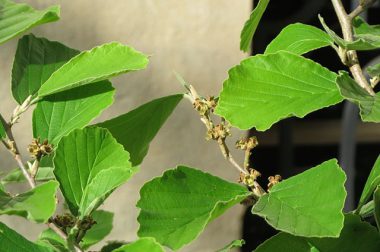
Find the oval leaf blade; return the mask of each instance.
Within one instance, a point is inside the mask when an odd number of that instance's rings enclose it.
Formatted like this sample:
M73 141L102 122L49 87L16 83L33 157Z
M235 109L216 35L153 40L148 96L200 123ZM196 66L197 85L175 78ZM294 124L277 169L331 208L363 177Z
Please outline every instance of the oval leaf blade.
M42 84L59 68L69 60L76 55L79 54L79 51L68 47L58 42L36 37L31 34L24 36L19 40L15 57L12 70L12 94L16 101L21 105L29 95L35 96Z
M259 0L259 1L256 7L252 12L249 19L246 22L241 32L240 39L241 37L240 46L240 50L245 51L243 52L248 52L250 48L252 39L259 23L269 3L269 0Z
M85 127L89 123L101 113L105 109L113 103L114 89L109 81L100 81L102 82L95 83L87 87L86 86L77 88L49 96L38 102L38 103L33 113L33 134L35 138L47 139L52 145L57 145L61 138L76 129Z
M77 87L108 79L127 72L144 69L148 63L148 57L130 47L116 42L113 42L96 47L88 51L85 51L73 58L56 71L50 77L41 87L38 93L38 96L42 97Z
M275 53L282 50L294 53L294 54L301 55L310 51L327 46L333 44L333 40L324 32L316 27L299 23L289 25L282 30L276 38L272 40L270 44L267 47L264 54Z
M0 214L16 215L21 216L39 223L43 223L47 221L54 213L56 208L56 192L59 185L56 181L50 181L43 184L37 186L29 191L25 193L20 194L16 196L12 196L1 190L0 191Z
M153 237L160 243L176 250L198 237L208 223L220 215L232 206L240 202L251 194L247 189L239 185L228 182L204 172L183 166L180 166L173 170L166 171L163 176L154 179L143 186L140 192L140 199L136 206L141 209L138 219L140 226L138 233L139 237Z
M29 6L25 4L20 4L7 0L0 0L0 44L5 42L33 27L42 24L55 21L59 19L60 10L59 6L52 6L44 10L36 10Z
M53 160L54 164L54 173L57 179L60 183L61 190L72 213L82 217L91 213L108 195L114 188L127 180L136 170L130 166L129 155L124 149L122 145L118 144L109 132L105 129L94 127L79 130L75 130L67 136L63 137L58 146Z
M20 251L37 252L54 252L54 250L49 248L48 247L36 244L28 240L4 224L4 223L0 222L0 238L1 250L5 252L16 252Z
M265 55L257 55L244 60L240 64L229 71L229 78L224 82L218 105L215 112L229 121L232 125L242 129L249 129L253 127L260 131L264 131L268 129L275 123L290 116L303 117L308 114L319 109L338 103L343 100L335 83L336 74L323 67L315 62L300 56L285 51L281 51L277 53Z
M343 226L344 216L342 212L346 194L344 183L346 179L345 174L338 165L336 160L332 159L323 163L300 174L285 180L280 183L273 186L268 194L263 195L253 207L252 212L266 219L267 222L276 229L300 236L311 237L338 237Z

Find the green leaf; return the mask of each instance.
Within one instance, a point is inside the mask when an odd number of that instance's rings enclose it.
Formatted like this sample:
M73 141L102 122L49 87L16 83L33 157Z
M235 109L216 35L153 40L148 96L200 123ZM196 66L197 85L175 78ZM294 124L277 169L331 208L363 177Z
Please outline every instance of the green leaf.
M352 214L345 214L344 227L339 237L340 238L312 238L307 240L321 252L328 251L355 251L376 252L380 251L380 237L375 227L366 222L361 220L359 216Z
M344 217L342 211L346 195L344 184L346 177L344 173L338 165L337 160L332 159L293 177L285 180L280 183L273 186L268 194L264 194L252 208L252 212L264 218L272 226L278 230L284 231L295 235L309 237L338 237L343 225Z
M240 36L241 39L240 44L240 50L247 52L249 51L254 34L261 19L269 3L269 0L259 0L259 1L256 7L252 12L249 19L246 21Z
M363 190L359 201L358 208L359 209L369 200L377 186L380 185L380 154L377 158L375 163L368 177Z
M374 205L374 214L375 220L379 231L380 229L380 188L378 185L373 195Z
M47 246L51 248L55 251L62 252L69 252L70 250L68 249L67 242L61 237L59 235L49 228L49 229L44 230L39 236L38 241L37 239L36 243Z
M154 237L158 242L175 250L176 250L195 239L203 231L207 224L222 214L229 208L245 199L250 193L247 189L239 185L228 182L204 172L183 166L180 166L175 169L167 171L160 177L154 179L144 185L140 192L140 199L136 206L141 209L138 219L140 226L138 233L139 237Z
M36 10L29 6L25 4L18 4L8 0L0 0L0 44L1 44L26 31L38 25L46 23L55 21L59 19L60 10L59 6L52 6L44 10Z
M340 71L338 76L336 82L340 90L341 95L345 98L354 103L358 105L360 109L360 114L362 121L367 122L380 122L380 94L378 93L374 96L371 95L357 84L348 74L348 72Z
M117 250L113 250L113 252L140 252L144 251L155 252L165 252L165 251L159 243L153 238L149 237L144 237L146 238L141 238L136 241L133 242L116 249Z
M53 250L45 246L39 245L32 242L28 240L19 234L15 231L6 226L4 223L0 222L0 237L1 251L4 252L21 252L25 251L32 252L53 252Z
M48 40L44 38L38 38L31 34L25 36L19 40L12 70L12 90L13 96L18 103L22 104L25 99L30 95L35 96L42 84L58 69L70 59L79 53L79 51L68 47L58 42Z
M313 250L312 251L313 246L310 244L308 242L305 238L291 235L287 233L281 232L280 232L264 242L257 247L254 251L257 252L272 252L276 251L287 252L312 252ZM315 252L319 250L314 250Z
M141 164L148 151L150 143L158 132L167 119L182 99L183 95L174 95L160 98L149 102L127 113L96 125L100 127L107 128L120 144L122 144L126 150L130 153L131 161L134 166Z
M308 238L294 236L286 233L280 233L274 236L263 243L254 252L270 252L274 251L291 252L312 252L319 251L323 252L328 251L361 251L372 252L379 251L380 245L379 234L377 233L375 228L368 223L361 221L360 217L352 214L345 214L344 228L343 228L339 238Z
M242 247L245 243L246 242L242 239L238 240L235 240L233 241L229 244L223 248L217 251L218 252L229 252L231 249L236 248Z
M374 210L374 201L372 200L362 206L361 208L356 210L355 214L358 214L362 219L367 218L371 216L373 216Z
M300 56L285 51L281 51L277 53L265 55L258 55L245 59L238 65L229 70L229 77L224 83L217 108L216 113L229 121L232 125L242 129L249 129L254 127L258 130L263 131L268 129L275 123L282 119L292 116L303 117L308 114L319 109L339 103L342 99L335 83L336 74L323 67L315 62Z
M367 67L367 69L366 70L371 77L380 76L380 63L372 66Z
M6 138L6 132L2 121L0 118L0 139L2 139Z
M52 74L48 80L42 85L38 93L38 96L42 97L77 87L108 79L127 72L144 69L148 63L148 57L130 47L113 41L113 43L105 44L83 52L73 58Z
M356 36L360 35L364 35L366 34L380 37L380 25L370 25L361 17L359 16L355 18L352 23L354 30Z
M88 249L88 248L104 239L111 231L113 227L113 219L114 215L113 213L101 210L97 210L99 211L94 211L91 215L94 221L96 221L96 224L91 227L91 229L86 232L86 234L82 240L81 244L80 244L83 249Z
M110 106L113 102L114 90L110 82L106 81L102 81L87 87L86 86L77 88L46 97L36 105L33 115L33 135L42 139L48 139L50 144L57 145L61 138L76 129L84 127L100 114L104 109Z
M81 217L89 214L98 207L115 188L125 182L136 170L129 161L129 154L124 150L123 146L117 143L108 130L95 127L72 131L68 136L63 137L58 146L53 160L54 164L54 173L57 179L60 183L61 190L72 213Z
M8 173L1 179L1 183L4 185L12 183L17 183L26 181L25 177L22 172L19 168L15 168ZM55 179L52 167L39 167L39 168L35 177L36 182L44 182Z
M135 173L137 168L130 168L127 170L123 167L112 167L105 170L100 171L91 181L87 186L83 194L84 194L81 202L79 208L80 213L82 217L88 215L101 204L104 203L103 202L113 190L120 186L128 180ZM130 165L130 163L127 164Z
M299 23L291 24L284 28L279 34L267 47L264 54L275 53L281 50L287 51L299 55L312 51L316 49L328 46L333 44L333 40L324 32L316 27Z
M58 183L55 181L49 181L49 182L39 185L27 192L14 196L12 196L5 192L0 189L0 214L16 215L21 216L39 223L45 222L52 216L55 211L56 207L56 197L55 197L58 186Z
M376 49L380 47L380 36L376 36L371 34L359 34L355 35L355 40L350 42L345 40L337 35L336 33L327 26L323 18L319 15L320 22L327 33L335 42L339 46L348 50L372 50Z

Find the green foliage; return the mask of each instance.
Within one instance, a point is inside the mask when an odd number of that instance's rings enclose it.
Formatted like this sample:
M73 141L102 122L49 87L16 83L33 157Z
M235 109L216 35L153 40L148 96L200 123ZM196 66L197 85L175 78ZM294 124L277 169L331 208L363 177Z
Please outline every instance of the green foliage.
M113 213L101 210L97 210L99 211L94 211L91 215L93 219L97 223L88 231L87 231L81 243L82 249L86 249L99 242L105 238L111 231L113 227L113 219L114 215Z
M160 244L156 242L154 238L148 237L144 237L146 238L141 238L136 241L133 242L116 249L117 250L113 250L113 252L139 252L143 251L156 252L163 252L165 251Z
M359 209L369 200L377 186L380 185L380 157L379 155L368 177L361 195L358 208Z
M69 252L69 250L65 240L52 230L50 229L46 229L40 234L37 241L35 242L41 245L47 246L51 248L53 250L57 252Z
M344 184L346 177L335 158L281 182L278 175L269 178L270 182L266 190L259 185L259 172L249 167L249 154L257 144L254 137L237 141L237 148L245 151L245 161L241 167L231 155L227 140L230 126L246 129L266 130L279 121L292 116L303 117L314 111L336 104L346 99L357 104L363 121L380 122L379 92L373 96L367 82L374 87L380 76L380 64L368 67L367 72L373 78L360 82L361 68L354 50L371 50L380 48L380 25L370 25L359 17L352 19L357 10L349 15L337 12L347 41L340 37L320 19L326 33L315 27L299 23L287 25L268 46L264 54L247 58L231 69L218 98L197 95L195 88L178 77L188 93L168 96L153 100L115 118L90 126L91 121L113 103L115 91L108 79L133 71L145 69L149 58L133 48L116 42L100 45L90 50L81 52L54 41L29 35L22 37L18 43L12 70L12 94L18 105L7 121L0 117L0 138L20 167L2 175L0 186L0 214L17 215L39 223L48 223L49 228L43 231L34 244L0 222L0 251L58 252L84 251L106 238L113 228L113 213L97 209L110 194L133 176L147 154L151 142L183 97L188 98L206 126L208 136L217 142L225 158L240 171L240 181L244 186L228 182L205 172L184 166L179 166L148 182L142 187L138 204L139 239L132 242L107 242L101 252L141 251L164 252L164 245L175 251L196 239L208 224L233 206L242 202L252 205L252 213L262 217L277 230L283 231L269 239L257 248L258 252L275 251L380 251L380 155L367 180L356 211L344 215L342 211L346 194ZM39 11L25 4L17 4L7 0L0 0L0 44L37 25L58 20L59 8L55 6ZM36 139L28 147L32 160L25 162L12 132L13 126L33 104L33 135ZM300 55L330 45L354 76L355 80L346 72L340 70L339 75ZM259 0L241 32L240 50L248 51L259 23L270 1ZM4 185L28 181L31 188L28 192L12 195L8 193ZM67 212L54 216L57 205L56 195L58 186L62 193ZM235 240L218 251L225 252L243 246L244 240ZM343 27L346 20L352 22L352 27ZM363 8L371 1L359 1ZM213 114L221 115L218 125ZM335 1L334 8L339 7L341 1ZM373 226L361 219L371 221Z
M250 50L251 42L258 25L268 5L270 0L259 0L259 1L256 7L252 12L249 19L246 21L240 36L240 50L247 52Z
M140 192L140 199L136 206L141 209L138 219L140 226L138 233L139 237L153 237L162 244L176 250L198 237L208 223L223 213L229 208L238 203L250 195L250 192L244 187L228 182L204 172L183 166L179 166L176 169L167 171L160 177L154 179L143 186Z
M355 36L355 40L353 41L347 41L340 37L332 30L327 26L324 20L320 15L319 17L320 21L322 25L325 30L334 41L339 46L348 50L361 50L363 51L368 50L372 50L376 49L380 47L380 36L376 36L375 34L356 34Z
M252 208L253 213L263 217L272 226L278 230L284 231L295 235L309 237L338 237L343 226L343 221L344 217L342 212L346 195L344 184L346 177L344 173L338 165L336 160L334 159L325 162L300 174L285 180L280 183L273 186L268 194L264 194Z
M89 214L98 207L113 190L129 179L136 170L130 165L128 152L124 150L123 146L117 143L108 130L95 127L74 131L60 141L53 160L54 164L54 173L57 179L60 183L60 188L71 211L75 215L83 217Z
M181 100L184 96L180 94L160 98L145 104L127 113L107 121L97 124L97 126L107 128L120 144L129 152L131 157L130 160L134 166L141 164L148 151L150 143Z
M357 84L348 74L347 72L341 71L337 77L336 82L340 90L341 95L345 98L358 105L360 109L360 114L362 121L369 122L380 122L380 94L378 93L374 96L371 95Z
M316 49L328 46L333 44L333 40L324 32L316 27L299 23L291 24L284 28L279 34L267 47L264 54L275 53L282 50L294 53L294 54L301 55Z
M272 252L276 251L289 252L318 252L318 250L309 243L305 238L291 235L291 234L280 232L272 237L261 244L256 248L255 252Z
M100 81L102 82L95 83L88 87L81 87L59 93L46 97L38 103L33 113L33 135L42 139L47 139L52 145L57 145L61 138L76 129L79 129L84 127L101 113L105 109L113 103L114 89L109 81Z
M58 6L53 6L41 11L33 9L33 8L25 4L20 4L7 0L0 0L0 44L5 42L38 25L46 23L55 21L59 19L60 9Z
M114 42L96 47L88 51L85 51L76 56L66 63L51 75L49 79L42 85L38 93L38 96L42 97L85 85L105 80L109 78L133 71L144 69L148 63L148 59L146 56L130 47Z
M87 231L80 245L84 250L88 250L88 248L104 239L112 230L113 213L105 211L100 210L92 213L92 216L96 223L89 231ZM37 243L43 245L50 247L56 251L63 252L70 252L66 241L51 229L45 229L39 236Z
M279 233L263 243L254 252L270 252L274 251L293 252L304 252L308 251L312 252L333 251L364 251L372 252L379 251L380 245L379 235L375 228L369 224L360 220L360 217L348 213L345 217L345 222L344 227L339 237L340 238L306 238L294 236L284 233Z
M345 216L344 227L338 239L334 238L315 238L309 239L309 242L313 244L319 251L359 251L374 252L380 250L380 239L379 234L375 227L366 222L362 221L359 216L351 214L346 214Z
M49 181L49 182L39 185L33 189L25 193L20 194L15 196L12 196L5 192L0 189L0 214L16 215L21 216L34 221L40 223L46 222L55 211L56 207L56 199L55 197L58 184L56 181Z
M336 74L323 67L315 62L297 55L283 51L277 53L265 55L257 55L244 60L237 66L229 70L229 76L223 85L223 89L220 95L219 103L216 109L217 114L227 119L232 125L242 129L249 129L254 127L258 130L263 131L268 129L275 123L282 119L292 116L303 117L308 114L319 109L339 103L342 99L335 84Z
M370 66L366 69L369 75L373 77L378 76L380 76L380 63L373 66Z
M8 173L3 177L1 179L1 184L6 185L12 183L17 183L24 182L26 181L25 177L19 168L15 168ZM36 181L41 182L45 182L51 180L52 180L56 177L54 177L53 168L51 167L40 167L37 172L35 178Z
M239 240L235 240L231 242L226 246L216 252L228 252L233 249L235 248L239 248L243 246L245 243L246 242L242 239Z
M6 134L4 126L2 121L0 118L0 139L6 138Z
M44 38L38 38L31 34L25 36L19 40L12 70L12 90L13 96L18 103L22 104L29 95L36 95L42 84L58 69L69 60L76 55L79 54L79 50L72 49L58 42L48 40Z
M380 25L370 25L363 20L360 16L357 16L353 21L353 26L355 34L355 37L361 39L368 41L375 45L378 49L380 46Z
M380 188L378 185L373 195L374 207L374 216L377 226L378 229L380 229Z
M114 90L111 84L107 81L95 82L91 86L76 88L46 97L38 103L33 115L33 133L36 138L46 139L51 143L56 145L62 137L68 134L73 130L78 128L82 128L101 113L102 111L113 103ZM57 42L53 42L42 38L37 38L32 35L28 35L23 37L19 42L12 73L12 88L15 99L21 104L29 95L35 95L39 89L50 77L55 72L75 55L79 54L79 51L68 47Z
M26 239L15 231L6 226L4 223L0 222L0 237L1 251L4 252L19 252L23 251L34 252L53 252L53 250L45 246L40 245L33 243Z

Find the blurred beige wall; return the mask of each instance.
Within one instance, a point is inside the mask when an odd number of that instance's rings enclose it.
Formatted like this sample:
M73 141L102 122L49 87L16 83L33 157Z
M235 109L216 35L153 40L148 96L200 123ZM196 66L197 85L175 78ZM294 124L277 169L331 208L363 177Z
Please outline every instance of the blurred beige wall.
M173 76L173 70L177 71L189 82L195 85L202 94L218 94L228 69L245 57L239 50L239 35L244 22L248 18L252 1L242 0L238 1L224 0L168 0L164 1L144 0L72 0L59 1L39 0L27 0L26 2L37 8L42 8L55 3L61 5L61 20L55 23L47 24L31 30L38 36L43 36L51 40L57 40L71 47L83 50L89 49L97 45L111 41L118 41L130 45L147 54L152 55L149 66L146 70L117 78L112 81L117 90L116 101L98 120L109 118L125 112L142 103L158 97L184 91ZM150 151L139 173L125 185L113 193L102 208L115 212L114 230L107 239L114 240L135 240L138 227L136 219L138 212L135 205L139 197L139 188L148 180L163 173L164 170L182 164L199 168L235 182L239 174L222 158L217 146L204 140L205 131L197 116L187 101L183 101L162 129L151 145ZM206 231L191 245L186 247L181 251L214 251L232 240L240 237L240 226L243 210L243 206L236 206L207 227ZM8 117L16 104L10 97L10 75L17 39L0 46L0 73L1 79L0 104L0 112ZM31 224L21 218L0 216L0 220L22 232L28 238L35 239L41 229L41 225ZM20 146L24 151L31 138L31 113L28 113L15 128L15 134ZM0 154L0 169L4 170L16 167L12 159L1 147Z

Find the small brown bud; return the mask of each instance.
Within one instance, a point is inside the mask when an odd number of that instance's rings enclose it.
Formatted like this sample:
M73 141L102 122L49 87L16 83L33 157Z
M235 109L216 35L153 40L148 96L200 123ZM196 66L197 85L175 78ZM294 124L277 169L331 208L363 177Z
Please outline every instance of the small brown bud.
M85 230L85 231L90 229L95 223L96 225L96 221L90 216L87 216L82 219L84 220L79 221L78 224L78 228L81 230Z
M213 112L217 105L217 98L213 97L214 96L209 96L205 101L206 105L207 105L209 110L212 112Z
M57 216L53 218L53 222L59 226L59 227L64 228L69 228L74 227L74 226L76 222L76 218L72 215L68 213L66 213L62 215L57 215Z
M29 145L28 146L28 151L31 155L32 157L36 159L40 159L42 157L50 154L53 152L53 148L51 144L49 144L47 140L44 140L41 144L39 138L35 138L37 139L33 139L31 144Z
M216 140L221 139L225 139L226 137L231 135L230 131L230 127L223 124L219 124L215 126L213 126L213 128L208 130L206 135L206 139L209 140L211 139Z
M258 144L257 138L255 136L251 136L253 137L245 138L241 139L236 142L235 147L238 149L246 150L248 149L250 150L256 147Z
M268 190L270 190L274 185L279 183L282 179L283 178L279 175L274 175L276 176L270 176L268 179L269 182L267 186L268 186Z
M205 101L199 98L196 98L193 104L194 109L198 111L201 116L206 115L209 109L207 103L206 105Z
M246 174L240 173L240 177L239 182L240 182L250 187L254 187L254 183L261 174L257 170L250 168L249 173L250 174Z

